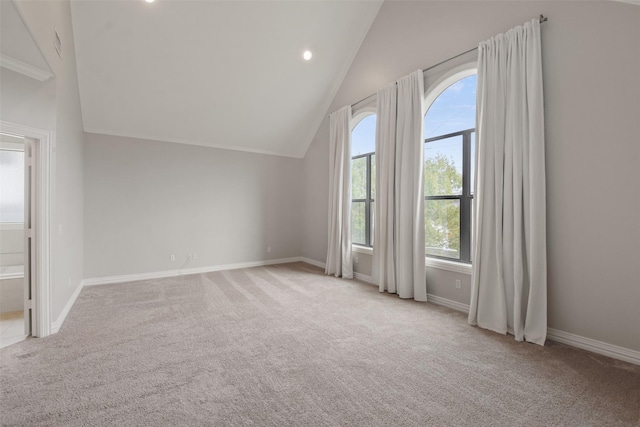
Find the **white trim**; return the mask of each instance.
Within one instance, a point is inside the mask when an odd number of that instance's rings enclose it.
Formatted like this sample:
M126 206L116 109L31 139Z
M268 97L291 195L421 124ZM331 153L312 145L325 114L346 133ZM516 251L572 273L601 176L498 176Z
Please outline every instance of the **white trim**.
M43 337L51 334L51 324L50 273L51 269L50 226L52 193L53 161L52 150L55 145L55 136L53 132L0 120L0 132L36 140L37 159L36 206L36 264L35 268L37 280L35 288L33 316L35 320L32 325L32 337Z
M373 248L369 247L365 247L358 245L354 245L356 244L352 245L352 252L353 252L370 255L372 256L373 252Z
M547 338L554 341L606 356L616 359L635 364L640 366L640 351L633 350L599 341L577 335L554 329L548 327L547 332Z
M326 263L325 263L308 258L304 257L299 257L298 261L301 261L311 265L313 265L320 268L326 268Z
M441 297L431 294L427 294L427 301L433 304L442 306L458 311L465 313L469 313L469 305Z
M76 300L80 294L84 286L84 282L81 282L74 292L61 312L58 317L51 325L51 333L53 334L58 333L61 327L70 311Z
M50 72L11 57L4 54L0 54L0 66L16 72L39 81L46 81L54 75Z
M471 275L472 273L472 265L470 264L463 263L445 260L433 258L425 257L425 266L427 267L440 269L455 272L462 274Z
M25 146L24 142L19 142L21 143L14 142L0 141L0 150L25 152ZM0 134L0 138L1 138L6 135L4 134Z
M585 337L573 334L552 328L547 328L547 339L598 354L638 365L640 365L640 351L633 350ZM433 295L428 293L427 298L428 302L446 307L465 313L469 313L469 305ZM513 335L513 330L507 331Z
M6 222L8 223L0 223L0 230L5 231L25 230L24 229L24 224L23 222L17 223L12 223Z
M640 0L613 0L613 1L630 4L640 6Z
M306 260L301 257L286 258L239 263L213 266L201 267L186 269L161 271L155 272L102 277L83 279L83 286L90 286L130 282L181 276L184 275L198 274L217 271L237 269L278 264L297 262Z
M371 276L356 272L354 272L354 278L361 281L365 282L369 284L377 286L378 285L374 282L372 277Z
M147 141L172 143L218 149L243 152L257 154L300 159L305 156L289 152L280 152L276 150L270 150L257 148L219 144L178 138L170 138L162 137L162 139L153 136L130 133L123 133L85 126L85 133L99 134L109 136L143 140Z

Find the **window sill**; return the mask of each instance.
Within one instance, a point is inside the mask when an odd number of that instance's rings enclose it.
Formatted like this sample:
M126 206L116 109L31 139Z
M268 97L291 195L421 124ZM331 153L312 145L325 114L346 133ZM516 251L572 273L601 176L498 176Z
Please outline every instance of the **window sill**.
M373 249L370 247L366 247L358 245L353 244L352 247L352 252L371 255L373 254Z
M456 272L461 274L470 275L472 274L472 265L464 263L444 260L440 259L426 257L425 262L426 267L436 268L448 271Z

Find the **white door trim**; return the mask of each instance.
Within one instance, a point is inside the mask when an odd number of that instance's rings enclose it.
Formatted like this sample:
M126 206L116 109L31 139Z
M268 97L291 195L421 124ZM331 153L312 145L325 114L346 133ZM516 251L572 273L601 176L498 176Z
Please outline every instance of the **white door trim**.
M28 138L35 140L36 162L36 205L35 209L36 215L36 229L38 230L35 241L36 247L36 256L35 269L36 275L35 294L35 321L32 327L32 336L37 337L43 337L51 334L50 276L51 269L50 256L50 224L51 214L53 158L54 136L53 132L0 120L0 132Z

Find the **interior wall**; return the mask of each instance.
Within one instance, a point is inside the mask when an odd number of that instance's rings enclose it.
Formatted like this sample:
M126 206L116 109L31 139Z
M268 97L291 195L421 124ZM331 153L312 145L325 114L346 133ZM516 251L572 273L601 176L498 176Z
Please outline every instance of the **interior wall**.
M172 143L93 134L86 134L85 185L85 278L91 278L215 266L300 256L300 227L301 159L289 158ZM194 260L188 261L189 252L198 255Z
M53 174L52 184L51 255L51 311L52 321L56 320L74 293L81 284L83 271L83 131L77 80L75 56L69 2L56 0L48 1L38 1L16 0L15 4L55 76L48 84L55 86L55 109L52 113L49 106L46 110L46 115L52 119L50 123L33 126L55 131L54 150L52 154ZM37 111L39 107L32 104L23 116L12 121L23 125L33 111ZM62 58L57 55L54 45L54 31L58 31L62 44ZM2 90L3 98L7 89L3 85ZM51 92L46 93L51 102Z
M640 204L640 137L636 127L640 112L640 84L636 76L640 68L640 6L610 1L594 2L503 2L389 1L384 3L327 113L372 94L379 88L417 69L436 64L478 45L481 41L543 14L550 20L542 26L546 134L548 275L549 327L608 343L640 351L640 336L637 331L640 320L640 290L635 265L640 257L640 224L637 220ZM305 169L304 256L324 263L327 245L328 143L328 122L325 118L304 160ZM469 277L442 270L427 269L428 293L465 304L469 303ZM455 289L455 278L463 279L461 290Z

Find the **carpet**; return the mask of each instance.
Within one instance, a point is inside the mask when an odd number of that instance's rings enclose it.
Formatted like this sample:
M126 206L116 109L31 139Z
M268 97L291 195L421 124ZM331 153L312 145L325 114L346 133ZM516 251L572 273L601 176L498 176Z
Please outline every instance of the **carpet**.
M399 299L365 283L324 276L320 269L301 262L84 288L59 333L42 339L30 339L0 350L1 424L8 426L376 426L640 426L640 367L552 342L542 347L466 325L466 315L431 304Z

